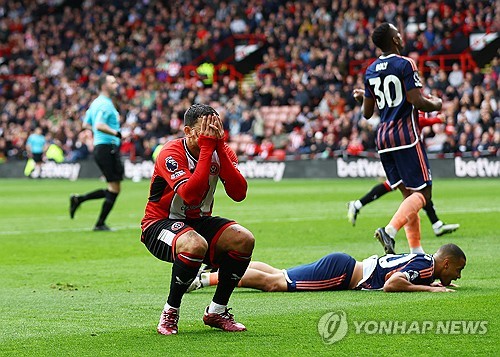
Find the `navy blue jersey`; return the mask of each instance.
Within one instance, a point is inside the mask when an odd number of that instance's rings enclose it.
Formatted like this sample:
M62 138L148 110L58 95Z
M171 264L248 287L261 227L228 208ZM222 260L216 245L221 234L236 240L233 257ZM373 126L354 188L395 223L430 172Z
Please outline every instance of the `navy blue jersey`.
M376 140L379 153L412 147L419 141L418 112L407 99L407 92L413 89L422 87L416 65L412 59L394 54L386 56L381 56L367 68L365 76L365 97L373 98L379 110L380 116L380 124L378 128Z
M363 261L363 280L358 284L357 288L364 289L382 289L385 283L395 272L403 272L409 282L416 285L429 285L435 280L433 276L434 272L434 260L432 255L424 254L407 254L395 255L389 254L379 258L376 256L369 257Z
M356 262L354 258L344 253L332 253L312 263L299 266L284 270L285 277L288 285L288 291L301 291L324 290L347 290L355 267Z

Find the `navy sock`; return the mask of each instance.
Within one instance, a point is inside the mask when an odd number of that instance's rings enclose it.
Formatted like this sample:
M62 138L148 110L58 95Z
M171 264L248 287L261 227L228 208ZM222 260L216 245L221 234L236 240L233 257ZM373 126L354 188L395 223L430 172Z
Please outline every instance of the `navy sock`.
M433 202L430 199L429 202L423 208L425 211L429 219L432 224L436 223L439 219L434 208Z
M379 198L391 190L387 189L386 185L382 183L373 187L367 194L360 199L360 201L363 205L363 206Z

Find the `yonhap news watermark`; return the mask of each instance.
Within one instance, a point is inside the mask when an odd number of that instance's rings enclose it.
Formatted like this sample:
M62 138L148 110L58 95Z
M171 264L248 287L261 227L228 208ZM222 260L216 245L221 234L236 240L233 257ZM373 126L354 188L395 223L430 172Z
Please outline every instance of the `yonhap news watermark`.
M488 331L488 321L484 320L425 320L421 321L399 320L349 320L345 311L340 310L333 312L329 312L323 315L318 322L318 332L325 344L332 344L341 340L349 333L359 335L419 335L425 334L448 335L485 335Z

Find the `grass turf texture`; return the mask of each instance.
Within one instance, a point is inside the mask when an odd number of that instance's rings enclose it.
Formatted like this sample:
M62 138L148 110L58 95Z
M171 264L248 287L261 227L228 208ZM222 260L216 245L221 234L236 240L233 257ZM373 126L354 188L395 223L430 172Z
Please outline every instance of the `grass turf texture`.
M183 300L178 336L160 336L154 331L168 291L171 265L156 260L139 241L139 225L147 195L149 182L124 182L122 192L107 222L118 232L91 232L102 201L88 201L81 206L73 221L68 216L68 198L70 193L83 193L105 185L97 180L62 181L54 180L4 180L0 180L0 317L0 355L75 356L254 355L371 355L375 354L422 355L495 355L498 349L499 331L500 281L498 267L498 227L500 187L497 180L436 180L434 188L434 200L438 214L445 222L462 224L458 232L438 238L434 236L428 218L421 212L423 247L428 252L433 252L443 243L454 242L463 248L469 258L455 294L409 293L391 294L355 291L291 293L265 293L249 289L237 289L230 300L236 319L249 328L245 333L226 333L204 326L201 317L214 292L213 286L186 295ZM359 260L373 254L382 254L382 247L373 237L374 228L385 225L398 207L401 197L399 193L391 193L362 209L355 229L346 220L346 202L362 196L376 182L372 180L287 180L282 182L250 181L247 200L236 204L226 197L221 186L217 191L214 214L235 219L254 233L257 240L253 258L283 268L311 262L332 251L347 252ZM394 335L355 333L354 321L389 321L487 320L487 334L398 334ZM326 312L346 311L349 329L345 339L330 345L324 344L318 332L318 321ZM395 249L399 252L408 250L404 232L399 232Z

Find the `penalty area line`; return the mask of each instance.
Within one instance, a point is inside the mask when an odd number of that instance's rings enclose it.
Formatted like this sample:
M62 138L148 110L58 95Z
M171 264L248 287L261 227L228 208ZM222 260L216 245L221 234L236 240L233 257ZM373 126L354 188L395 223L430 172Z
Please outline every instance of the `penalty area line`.
M47 233L70 232L93 232L92 228L85 227L87 228L77 228L55 229L44 229L30 230L8 231L0 231L0 236L5 235L15 235L26 234ZM132 229L136 229L140 230L140 225L131 225L129 226L113 226L113 229L117 230L111 233L116 233L121 230Z

